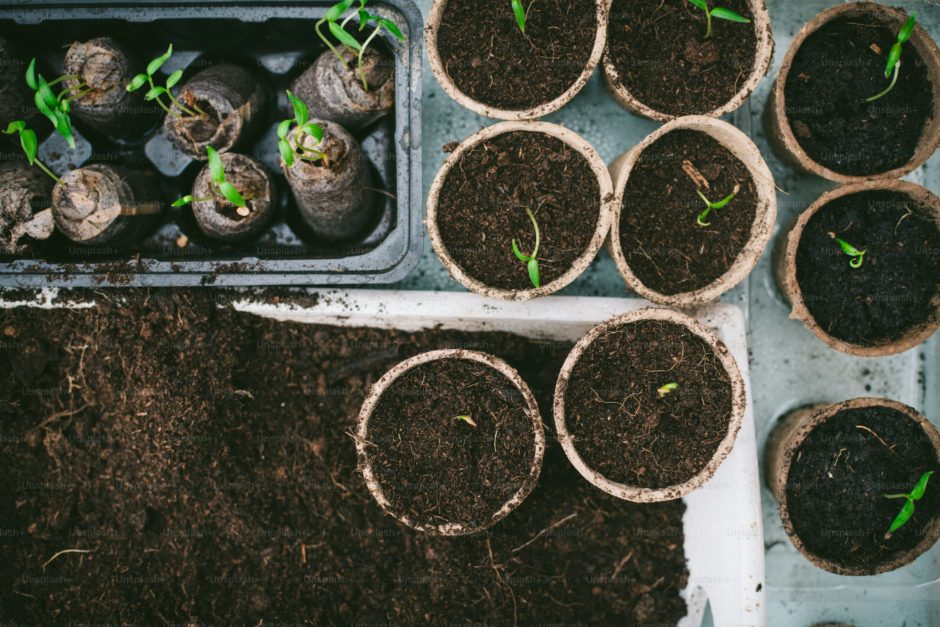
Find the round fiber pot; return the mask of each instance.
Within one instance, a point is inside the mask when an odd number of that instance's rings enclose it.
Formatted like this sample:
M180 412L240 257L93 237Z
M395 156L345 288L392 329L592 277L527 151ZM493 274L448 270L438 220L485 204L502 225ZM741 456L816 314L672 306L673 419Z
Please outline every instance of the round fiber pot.
M605 44L610 0L559 0L551 2L525 3L528 9L525 34L521 33L509 1L495 0L433 0L425 32L425 43L432 72L443 90L462 106L482 116L504 120L528 120L540 118L563 107L586 85L601 58ZM571 58L558 59L559 51L572 51Z
M271 179L261 163L247 156L234 153L224 153L220 156L228 183L232 183L245 199L247 205L239 214L239 209L222 196L211 184L211 174L208 166L204 167L197 176L192 191L195 200L192 204L193 214L200 229L208 236L221 241L234 243L248 239L261 233L273 217L275 210L275 188Z
M931 548L940 538L940 455L940 433L922 414L899 402L878 398L858 398L835 404L821 404L797 409L784 416L768 438L765 451L765 479L778 503L784 528L794 546L817 567L840 575L874 575L903 567ZM923 497L915 502L914 516L904 525L889 534L892 524L905 502L905 498L885 498L885 494L909 494L923 474L930 471L935 473L928 481Z
M645 503L678 499L707 483L732 449L746 409L745 385L732 354L716 336L690 316L666 309L650 308L618 316L594 327L570 352L560 372L555 389L553 409L557 436L569 460L582 476L601 490L624 500Z
M792 42L764 109L765 131L772 147L779 156L800 169L840 183L850 183L874 179L897 179L922 166L940 144L940 49L921 26L917 24L909 41L903 45L899 78L892 92L872 103L865 103L866 99L879 93L890 81L883 76L888 52L909 15L902 10L869 2L850 2L827 9L803 26ZM853 56L819 59L823 52ZM842 93L850 86L858 85L858 92Z
M517 372L500 359L475 351L452 349L422 353L396 365L372 386L359 414L356 438L359 466L371 494L386 513L413 529L430 534L450 536L470 534L491 527L518 506L534 488L540 472L545 448L545 439L537 402Z
M650 301L676 307L690 307L714 301L745 279L760 259L771 237L776 219L777 203L773 176L755 144L739 130L726 122L705 116L686 116L665 124L615 161L611 168L615 186L609 250L629 288ZM738 195L726 206L710 213L705 220L710 226L702 228L697 222L697 216L707 207L695 190L701 191L713 202L718 202L740 185ZM670 190L670 209L679 213L672 220L664 212L665 199L656 199L654 194ZM721 256L709 255L707 266L700 262L703 252L719 252ZM656 184L646 193L638 186L641 180Z
M23 165L0 171L0 254L20 254L34 252L40 243L51 235L54 229L54 225L50 210L51 202L51 193L55 181L37 168Z
M744 103L768 72L773 58L774 44L770 18L764 0L737 0L719 3L750 19L751 23L743 24L712 18L712 36L705 39L706 21L704 12L685 0L667 0L640 11L634 1L614 0L611 10L603 70L605 84L616 101L629 111L662 122L684 115L698 114L717 118L737 109ZM751 60L749 67L735 67L733 60L742 57ZM642 38L646 34L654 34L649 39Z
M98 245L107 244L118 246L134 243L156 224L161 212L160 194L150 177L140 172L102 164L92 164L66 173L54 187L52 194L52 206L56 227L73 242L86 245Z
M940 199L923 187L904 181L873 181L840 187L824 194L803 213L777 244L774 259L774 270L777 284L792 307L790 317L800 321L820 339L833 348L852 355L870 357L891 355L908 350L926 341L940 326L940 294L937 290L936 277L940 275ZM836 237L865 252L861 267L852 268L852 258L842 250Z
M526 300L556 292L572 282L589 266L603 243L610 225L613 187L608 170L592 146L574 132L557 125L540 122L503 122L479 131L462 142L445 161L430 188L425 221L434 252L455 279L471 291L489 297L510 300ZM532 212L540 228L539 267L541 284L536 288L524 264L514 254L511 241L515 239L521 252L527 255L534 251L534 228L526 209Z

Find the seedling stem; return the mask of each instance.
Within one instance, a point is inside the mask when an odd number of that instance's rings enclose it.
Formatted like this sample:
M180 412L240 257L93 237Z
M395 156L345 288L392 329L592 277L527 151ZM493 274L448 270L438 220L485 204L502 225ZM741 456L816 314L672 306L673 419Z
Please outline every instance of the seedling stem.
M834 238L844 253L851 258L849 265L854 269L860 268L863 264L866 251L857 249L851 244L845 240L836 236L832 233L829 235Z
M733 192L723 199L717 202L713 202L708 199L700 189L695 191L705 203L707 208L699 214L696 219L696 223L701 227L708 227L712 223L704 221L712 210L718 210L722 209L732 201L740 190L740 185L736 184Z
M874 96L864 99L868 103L873 102L881 98L890 92L894 87L897 82L901 65L902 46L909 40L916 24L916 13L912 13L898 33L896 42L892 46L888 55L884 74L886 79L891 75L891 82L886 89Z
M527 255L521 252L515 239L512 239L512 248L513 252L518 259L526 265L531 283L536 288L540 287L540 276L537 258L540 244L540 230L536 218L530 209L526 207L526 212L533 226L535 237L535 244L531 254Z
M210 188L220 196L236 206L236 213L242 217L247 217L251 212L247 205L247 201L253 198L249 195L242 195L233 184L227 181L222 162L216 150L210 146L207 146L208 165L211 177ZM196 198L190 194L173 202L171 207L180 207L195 202L202 202L214 200L212 197Z
M349 69L349 64L340 52L329 40L320 29L323 24L327 24L331 34L345 47L357 53L358 72L365 91L369 90L368 84L364 69L364 55L370 44L383 28L400 41L406 40L403 34L393 21L370 13L366 10L367 0L359 0L359 7L356 12L350 14L340 22L339 21L352 6L356 0L342 0L330 8L321 20L316 23L315 30L320 38L337 57L345 68ZM346 26L356 14L359 18L359 32L363 31L370 22L375 22L375 27L366 40L362 44L346 30Z
M41 170L53 179L56 183L61 182L59 178L37 158L38 152L38 142L36 132L26 127L25 121L21 120L16 120L8 124L7 128L2 133L7 134L18 133L21 145L30 166L34 165L38 166Z
M198 117L208 115L194 103L192 108L183 105L172 93L172 89L181 79L183 75L183 70L176 70L168 76L164 86L157 86L154 81L154 76L172 55L173 47L172 42L165 53L154 59L147 65L146 73L136 75L126 87L127 92L134 92L147 84L149 88L144 97L146 101L154 101L168 114L178 119L182 119L182 116L162 101L161 96L165 95L169 98L171 105L175 105L185 115L191 117Z
M278 148L287 167L292 167L295 162L295 156L299 150L298 158L304 161L313 162L321 160L329 167L329 161L326 152L304 146L304 137L308 135L316 140L318 145L322 143L324 136L324 131L319 125L309 120L309 109L305 103L288 90L286 92L294 111L294 117L283 121L279 125L277 130L278 140ZM289 138L289 134L292 126L296 126L299 130L294 135L292 144Z

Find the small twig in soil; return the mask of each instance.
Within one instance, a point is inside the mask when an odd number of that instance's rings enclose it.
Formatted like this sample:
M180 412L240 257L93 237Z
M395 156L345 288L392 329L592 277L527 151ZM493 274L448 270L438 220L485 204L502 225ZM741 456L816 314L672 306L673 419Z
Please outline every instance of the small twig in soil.
M574 512L557 521L548 527L540 531L527 542L511 550L512 553L520 551L534 542L543 535L562 525L568 521L576 517L579 513Z
M710 189L710 185L708 181L694 165L692 162L686 159L682 163L682 169L698 188Z
M93 552L92 550L74 549L66 549L56 553L41 566L43 570L52 562L62 555L67 554L73 553L82 554L88 554Z
M894 454L894 448L896 445L889 446L878 434L868 427L863 425L856 425L856 428L869 432L872 435L884 446L890 451Z

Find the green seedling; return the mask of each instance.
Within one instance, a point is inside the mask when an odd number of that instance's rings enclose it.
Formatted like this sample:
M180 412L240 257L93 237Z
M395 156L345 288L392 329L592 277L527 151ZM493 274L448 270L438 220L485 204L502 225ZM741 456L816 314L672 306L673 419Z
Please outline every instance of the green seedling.
M9 123L6 129L2 132L9 135L15 133L19 135L21 146L26 156L30 166L36 165L56 182L58 183L60 179L46 166L37 158L38 152L38 142L36 132L26 127L25 121L21 120L17 120Z
M522 0L511 0L512 7L516 21L521 32L525 35L526 26L527 12L523 5Z
M356 1L354 0L342 0L330 8L323 17L315 26L315 30L320 38L338 58L347 69L349 64L338 49L331 43L321 30L321 25L326 24L330 32L343 46L357 53L358 72L365 91L369 90L367 79L363 67L364 55L369 46L375 38L384 29L400 41L404 41L405 37L397 25L391 20L370 13L366 10L367 0L359 0L359 8L343 18ZM359 32L363 31L371 22L375 25L373 30L362 44L346 30L346 26L355 15L359 17Z
M708 8L707 0L688 0L694 5L699 8L705 13L706 17L707 28L705 38L710 38L712 31L712 17L738 23L750 23L750 20L729 9L721 7Z
M63 75L51 81L46 81L44 77L36 72L36 61L34 57L28 66L25 78L28 87L34 91L34 102L40 112L51 121L55 130L64 138L73 150L76 146L70 116L70 102L87 94L91 89L87 84L81 81L79 76L73 75ZM79 82L62 90L57 94L53 91L52 87L66 80L74 80Z
M670 382L658 388L657 391L659 397L663 398L672 392L679 388L678 383L674 382Z
M234 185L226 180L226 176L222 162L216 150L207 145L208 165L210 171L211 189L236 207L236 213L242 217L247 217L251 213L246 201L252 198L249 196L243 196ZM216 200L212 197L198 198L188 194L172 203L172 207L180 207L195 202L203 202Z
M148 101L154 101L167 113L179 119L185 116L192 117L206 116L207 114L194 103L191 108L184 105L173 95L172 90L179 82L184 74L182 69L176 70L168 76L163 86L156 85L154 77L159 70L170 58L173 52L173 45L170 44L166 52L148 63L145 73L136 75L126 87L127 92L134 92L146 85L150 86L144 97ZM162 100L163 95L167 97L171 104L175 104L181 113L175 111Z
M540 230L536 219L531 210L527 208L526 212L533 226L535 237L535 243L531 254L527 255L521 252L515 239L512 239L512 248L513 252L517 258L526 265L531 283L536 288L540 287L540 276L537 258L540 244Z
M468 415L460 415L455 417L455 420L464 422L471 426L471 427L476 428L477 426L476 422Z
M295 155L301 160L310 162L323 161L325 165L329 165L328 157L325 152L304 146L304 138L308 136L313 137L318 145L322 143L324 136L323 128L309 120L309 108L303 101L295 96L290 90L285 91L294 110L294 117L281 122L277 128L278 148L287 167L292 167L295 162ZM291 128L296 126L299 130L294 135L292 144L289 137Z
M857 249L851 244L845 240L836 236L833 232L829 234L838 244L843 252L844 253L851 258L849 265L854 269L860 268L863 264L866 251Z
M893 499L904 498L905 502L900 511L892 523L889 529L885 535L885 539L889 539L895 531L899 529L908 522L915 512L915 502L919 500L924 496L928 482L934 471L928 471L922 475L910 493L904 494L894 494L882 495L886 498Z
M731 194L719 201L713 202L708 199L701 190L696 189L696 192L706 205L706 209L699 213L696 219L696 223L703 228L710 226L711 223L705 221L712 210L718 210L722 209L732 201L740 190L740 185L736 184L734 189Z
M886 79L890 76L891 80L886 89L872 97L865 99L865 102L873 102L881 98L890 92L896 84L899 74L901 63L902 46L909 40L916 24L916 13L913 13L907 20L898 33L897 40L893 45L889 52L884 74Z

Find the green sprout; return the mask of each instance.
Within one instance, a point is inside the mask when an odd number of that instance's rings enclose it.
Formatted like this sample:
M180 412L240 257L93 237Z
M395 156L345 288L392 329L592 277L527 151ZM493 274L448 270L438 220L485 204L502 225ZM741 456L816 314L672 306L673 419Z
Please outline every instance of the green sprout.
M838 244L843 252L852 259L849 264L854 270L859 268L863 265L864 257L867 251L858 249L844 239L837 237L834 233L830 233L830 235Z
M688 0L693 4L705 12L707 24L707 28L705 38L710 38L712 31L712 17L739 23L750 23L750 20L729 9L721 7L715 7L709 11L708 7L707 0Z
M281 122L277 128L278 148L285 163L288 167L292 167L295 162L295 154L299 153L299 159L304 161L313 162L321 160L328 166L328 158L326 152L306 147L303 142L304 136L308 135L314 138L318 145L323 142L324 132L319 125L309 120L309 109L305 103L290 91L286 90L287 95L293 107L294 117ZM291 129L295 124L299 131L294 136L294 142L292 145L288 137Z
M460 415L455 417L455 420L464 422L471 426L471 427L476 428L477 426L476 422L468 415Z
M15 133L19 135L21 145L30 166L35 165L37 166L57 183L61 180L46 166L37 158L38 152L38 142L36 133L27 127L25 121L21 120L17 120L9 123L6 129L2 132L9 135Z
M383 28L400 41L406 40L403 34L393 21L370 13L366 10L367 0L359 0L359 9L342 19L344 14L353 6L356 0L342 0L330 8L321 20L316 23L315 30L320 38L337 57L348 70L349 64L340 52L329 40L320 29L323 24L327 24L329 31L343 46L357 53L358 72L365 91L369 90L368 84L363 66L364 55L369 46ZM354 16L359 16L359 32L363 31L370 23L374 23L375 27L364 43L360 44L358 40L346 30L346 26Z
M886 498L893 499L904 498L905 502L897 516L896 516L889 529L885 535L885 539L889 539L893 533L907 523L913 515L915 511L915 502L921 499L924 495L929 479L934 472L929 470L922 475L910 493L904 494L896 494L882 495Z
M527 12L523 5L522 0L511 0L512 7L516 21L522 33L525 34L526 26Z
M540 288L540 277L537 257L540 244L540 230L538 224L534 215L530 209L526 208L526 212L533 226L535 235L535 242L534 247L530 255L523 254L520 250L515 239L512 239L512 248L513 252L518 259L526 265L531 283L536 288Z
M150 86L144 97L146 101L154 101L167 113L179 119L183 117L162 101L161 97L166 95L172 104L176 105L183 114L190 117L206 116L207 114L194 103L191 108L184 105L173 95L172 88L178 84L184 74L182 69L176 70L167 77L164 86L157 86L154 81L154 76L173 54L173 47L172 42L165 53L149 62L146 69L146 73L136 75L126 87L127 92L134 92L146 85Z
M674 382L669 383L665 384L657 389L658 397L663 398L672 392L679 388L678 383Z
M912 13L898 33L897 40L893 45L889 52L884 74L886 79L891 75L891 81L886 89L874 96L865 99L865 102L873 102L881 98L890 92L894 87L897 81L901 64L902 45L909 40L916 24L916 13Z
M236 212L241 218L250 215L250 210L247 205L246 199L251 200L250 196L243 196L232 183L227 181L223 165L220 157L214 148L207 146L208 164L211 178L210 187L221 196L237 207ZM201 202L214 201L213 197L197 198L191 195L187 195L173 202L171 207L180 207L195 202Z
M25 78L28 87L34 91L34 101L39 111L50 120L54 128L67 142L73 150L76 146L70 116L70 102L85 95L91 90L85 82L79 82L72 86L64 88L58 95L51 88L64 80L81 80L78 75L63 75L51 81L46 81L42 75L36 72L36 61L34 57L28 66Z
M701 227L708 227L712 223L704 221L712 210L718 210L722 209L732 201L740 190L740 185L736 184L734 189L731 194L719 201L713 202L708 199L700 189L695 191L706 204L706 209L699 213L696 219L696 223Z

